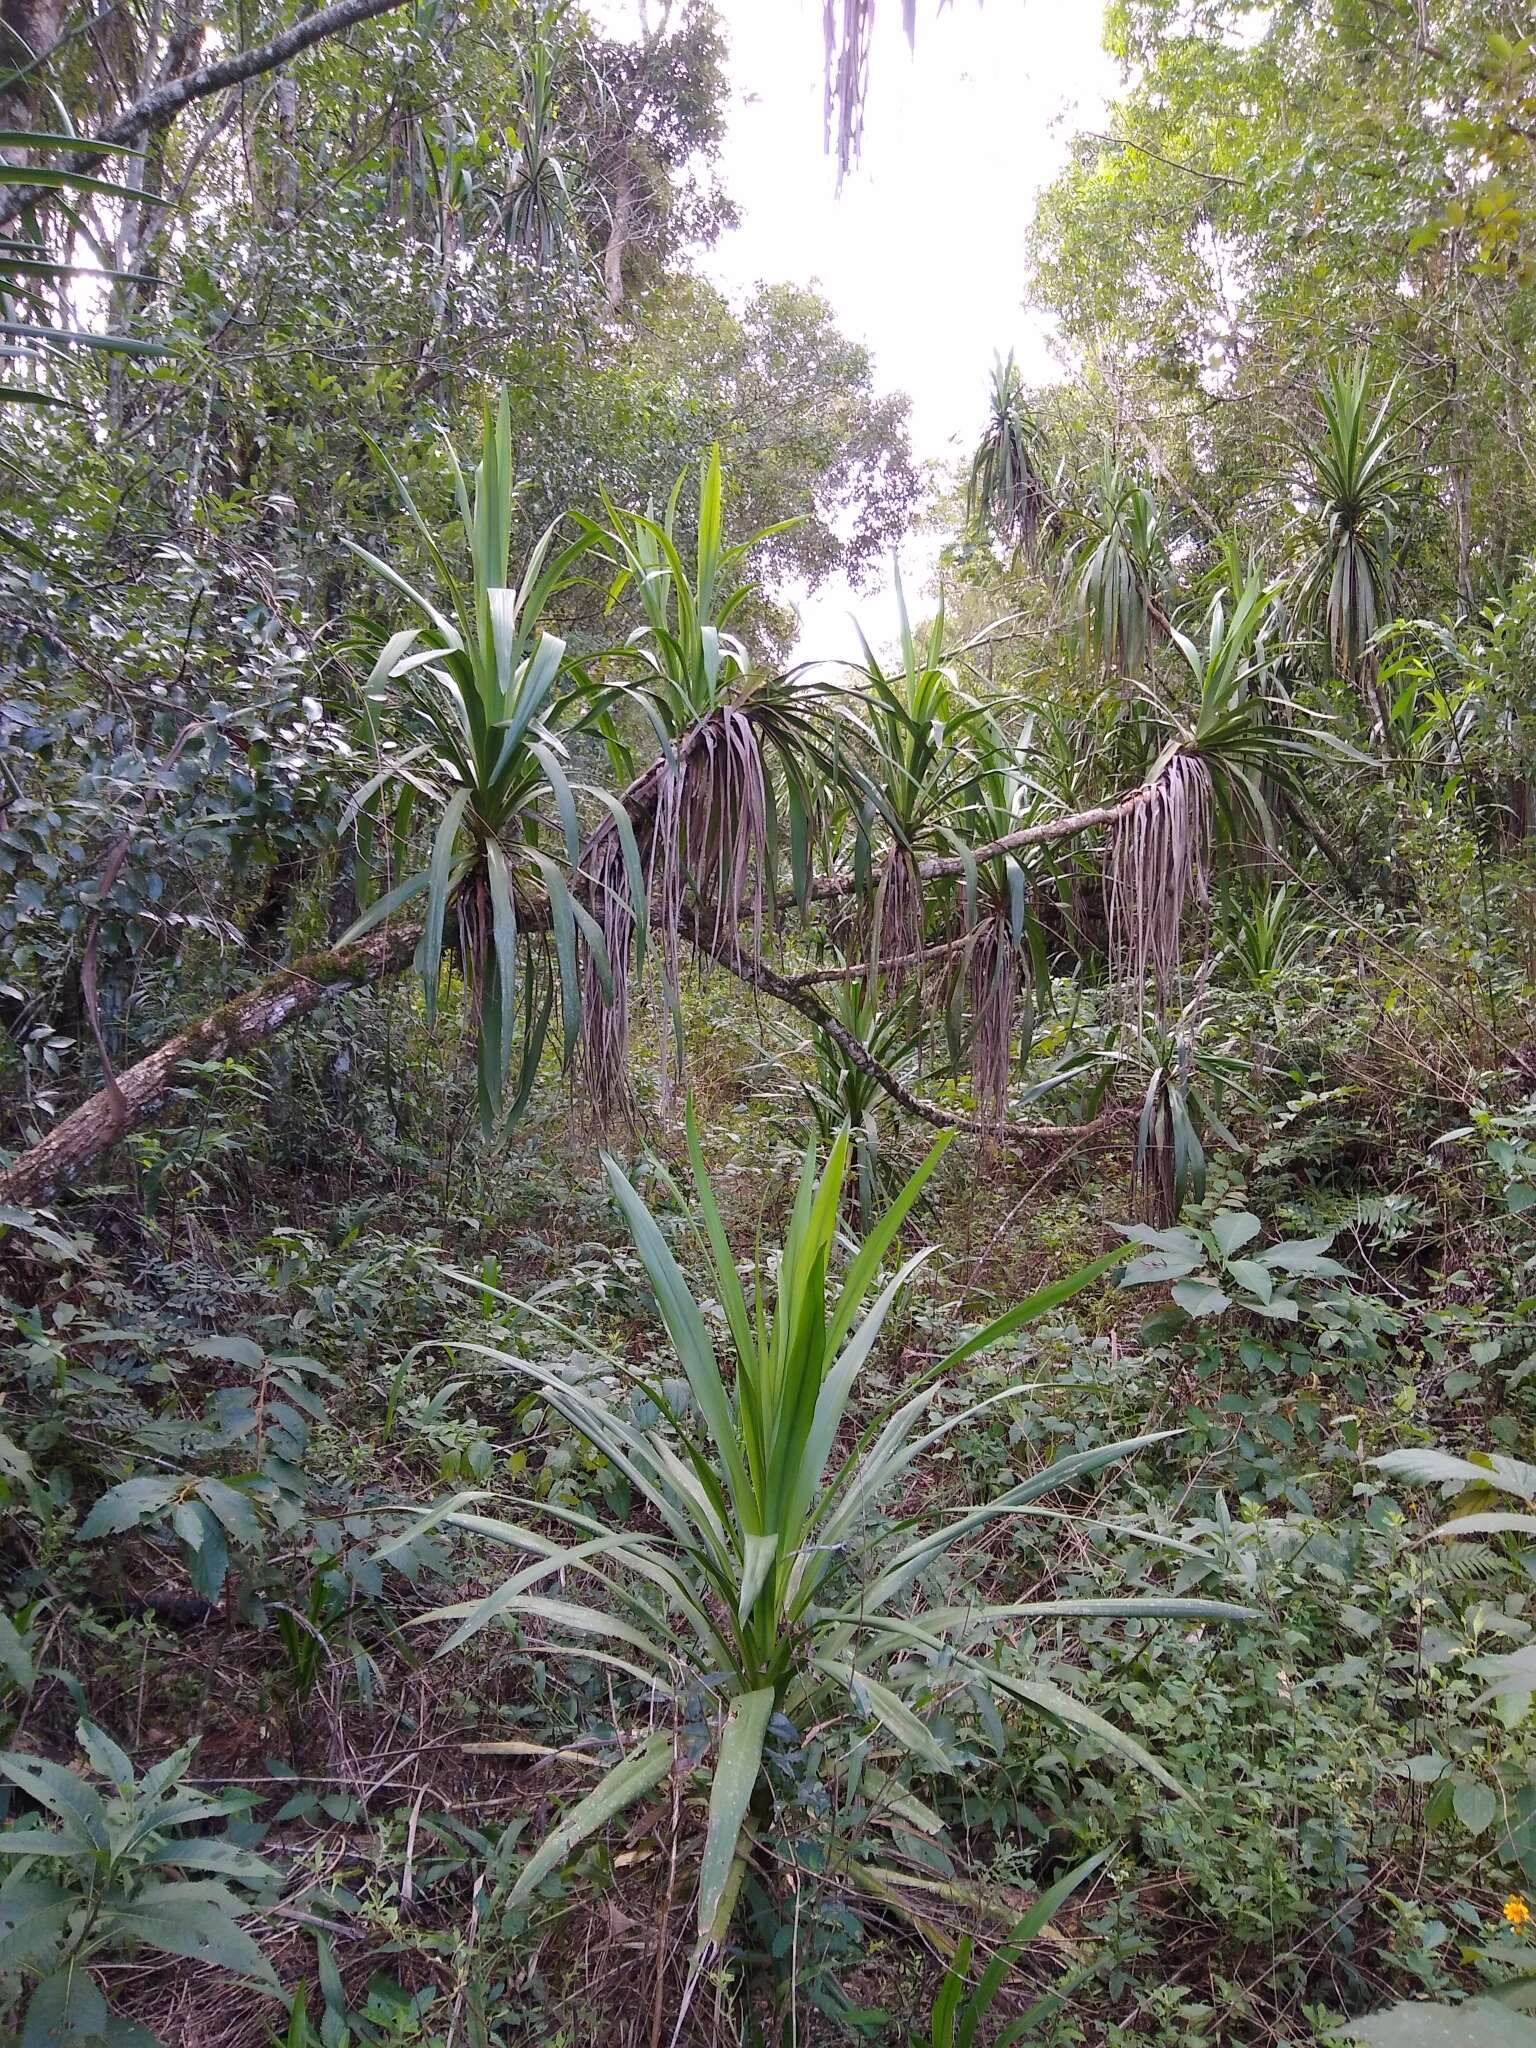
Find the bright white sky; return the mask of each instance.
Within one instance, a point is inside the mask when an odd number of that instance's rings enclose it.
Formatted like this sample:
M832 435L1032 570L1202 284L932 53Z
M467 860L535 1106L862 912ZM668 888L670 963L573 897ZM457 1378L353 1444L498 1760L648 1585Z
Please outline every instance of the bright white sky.
M822 0L714 0L729 35L733 106L722 170L743 221L703 259L707 274L735 297L759 280L818 284L845 331L870 346L879 385L911 396L913 441L920 459L951 465L970 451L983 423L993 354L1013 349L1027 378L1041 380L1053 371L1045 322L1022 308L1023 244L1037 191L1061 169L1076 129L1104 127L1104 103L1116 86L1115 68L1100 48L1100 0L967 0L919 0L915 53L906 46L898 0L882 0L877 11L862 159L837 194L835 164L822 148ZM888 642L895 628L889 599L828 584L801 605L803 655L839 656L858 652L847 614L856 604L872 643ZM934 541L915 534L902 554L909 597L920 598L933 566ZM637 0L604 0L598 11L633 34Z

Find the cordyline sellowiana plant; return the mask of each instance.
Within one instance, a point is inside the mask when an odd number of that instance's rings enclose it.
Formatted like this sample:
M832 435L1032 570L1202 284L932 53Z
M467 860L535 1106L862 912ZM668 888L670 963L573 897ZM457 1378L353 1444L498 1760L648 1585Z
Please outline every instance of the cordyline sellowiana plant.
M570 584L586 538L556 547L556 525L541 534L516 585L510 579L512 521L519 489L512 472L509 406L505 393L485 411L481 455L470 489L452 447L448 448L459 512L471 557L471 581L462 586L401 479L390 470L427 547L447 610L366 549L354 551L418 610L425 623L393 634L381 652L364 688L365 715L381 754L378 771L352 798L344 822L357 821L364 870L375 852L380 799L397 790L391 837L403 847L418 796L437 811L429 861L369 906L346 935L344 944L420 897L427 914L417 956L429 1024L435 1014L445 933L451 914L478 1030L481 1121L491 1134L520 1044L519 1106L532 1083L550 1015L558 999L567 1057L575 1042L580 1017L582 958L611 995L611 977L603 931L568 886L580 850L576 795L559 732L565 643L541 623L553 599ZM620 852L638 888L639 858L633 832L616 798L592 789L612 819ZM394 727L399 750L383 751L386 723Z
M688 1137L710 1288L726 1325L729 1372L722 1373L709 1323L650 1211L614 1159L605 1159L608 1180L649 1278L688 1387L686 1409L618 1359L604 1360L616 1386L640 1386L658 1416L653 1428L628 1419L609 1399L551 1367L474 1344L462 1347L536 1383L543 1398L625 1475L657 1526L617 1529L570 1508L545 1509L572 1530L569 1543L472 1508L485 1494L461 1496L425 1516L524 1552L527 1561L492 1593L421 1618L455 1624L444 1652L498 1620L536 1629L540 1654L601 1663L636 1683L632 1710L642 1722L659 1710L666 1725L635 1733L619 1762L529 1858L511 1893L518 1904L589 1834L680 1767L708 1791L696 1910L701 1958L723 1941L759 1826L753 1803L770 1752L834 1722L917 1773L953 1774L958 1764L924 1712L942 1693L975 1687L1048 1716L1177 1791L1168 1773L1132 1738L1000 1646L999 1631L1027 1621L1234 1617L1247 1611L1221 1603L1150 1597L987 1602L976 1592L935 1605L922 1597L923 1576L959 1543L1172 1433L1163 1431L1065 1456L981 1505L885 1518L888 1504L916 1463L968 1422L1025 1391L1009 1385L932 1422L929 1403L965 1363L1076 1293L1126 1256L1114 1251L1029 1296L863 1415L853 1410L853 1394L895 1300L929 1254L920 1251L882 1279L883 1263L948 1142L942 1139L848 1261L839 1284L831 1274L849 1137L841 1132L822 1171L808 1145L780 1258L758 1257L748 1291L738 1273L689 1115ZM702 1755L684 1754L673 1728L695 1702L708 1718Z

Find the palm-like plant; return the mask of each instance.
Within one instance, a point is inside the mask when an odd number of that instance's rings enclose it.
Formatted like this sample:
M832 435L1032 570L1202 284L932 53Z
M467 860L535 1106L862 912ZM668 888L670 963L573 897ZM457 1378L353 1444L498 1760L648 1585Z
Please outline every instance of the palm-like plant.
M797 522L782 521L734 544L724 540L722 465L718 448L701 464L693 561L685 561L680 540L680 505L687 472L677 477L661 519L605 503L606 524L583 520L588 542L607 566L610 603L632 593L644 619L617 653L632 671L596 692L589 718L622 768L633 768L610 717L621 700L638 708L654 734L659 754L625 797L647 852L645 892L639 891L616 809L592 838L582 863L613 964L613 1000L594 988L588 1005L587 1076L598 1107L623 1099L627 1026L624 998L632 934L644 923L633 908L654 893L667 991L675 1009L684 896L691 887L718 938L733 935L750 911L755 948L771 906L780 835L777 787L782 785L795 889L802 900L809 884L813 825L827 789L845 774L827 719L829 691L799 671L783 675L753 668L746 644L731 628L754 593L744 565L754 548Z
M1323 626L1337 672L1376 698L1373 643L1378 630L1390 619L1398 544L1411 504L1421 485L1421 472L1401 433L1401 407L1395 384L1376 402L1367 365L1362 360L1349 367L1335 366L1323 379L1318 396L1323 418L1323 435L1298 447L1304 482L1310 501L1311 545L1296 577L1297 608Z
M1295 790L1299 763L1325 744L1337 744L1316 719L1304 731L1289 700L1267 693L1273 670L1265 637L1273 595L1254 573L1231 604L1223 593L1212 604L1200 642L1174 629L1170 638L1191 687L1189 705L1174 709L1147 688L1142 692L1168 736L1145 780L1141 799L1117 827L1112 850L1109 894L1111 950L1134 987L1144 989L1149 968L1161 1003L1177 985L1185 908L1191 898L1208 902L1207 860L1213 825L1232 838L1274 836L1265 785Z
M1045 943L1036 910L1041 886L1055 887L1048 845L971 862L966 873L966 934L958 951L951 1007L951 1041L958 1049L957 1010L962 1000L969 1008L969 1061L977 1105L982 1117L1000 1126L1006 1116L1015 1034L1022 1035L1021 1057L1033 1032L1037 991L1050 985ZM991 715L978 739L978 765L969 792L964 824L969 845L985 846L1045 819L1058 807L1053 794L1035 772L1037 718L1032 711L1012 744Z
M116 286L153 285L153 278L112 267L108 246L92 228L85 209L103 198L115 204L155 203L155 198L116 179L47 159L60 156L88 158L143 157L141 152L80 137L63 128L60 132L0 129L0 191L19 188L32 195L15 224L0 236L0 357L28 374L28 381L0 380L0 402L37 406L69 404L68 394L58 388L58 372L78 350L104 351L117 356L155 357L172 353L162 341L81 327L70 297L82 282ZM50 213L67 221L72 240L79 238L96 262L59 261L49 237Z
M1094 474L1081 520L1083 531L1067 555L1068 574L1074 579L1077 608L1088 651L1105 671L1134 677L1144 671L1154 621L1162 616L1169 575L1163 519L1158 500L1148 488L1135 482L1112 457L1105 455Z
M1223 1118L1223 1095L1240 1087L1245 1067L1237 1058L1202 1047L1194 1016L1188 1012L1170 1029L1153 1022L1141 1031L1132 1057L1146 1072L1134 1153L1133 1181L1145 1212L1162 1226L1174 1223L1187 1201L1203 1201L1206 1185L1207 1141L1214 1136L1233 1149L1236 1143Z
M1040 528L1051 507L1041 468L1040 432L1027 408L1021 376L1011 355L994 360L988 422L973 459L969 478L967 512L971 526L990 530L1008 546L1029 556L1034 552Z
M899 1191L902 1172L884 1142L880 1109L887 1093L884 1081L852 1057L843 1043L820 1030L815 1037L816 1073L802 1088L821 1144L830 1150L842 1130L848 1130L854 1215L861 1231L872 1229L879 1205ZM825 1005L845 1033L888 1073L906 1084L917 1081L925 1032L909 998L892 999L862 973L838 984Z
M559 1544L535 1529L472 1511L465 1495L426 1517L526 1552L527 1562L490 1594L422 1618L456 1623L444 1651L498 1619L533 1627L548 1638L541 1653L603 1664L636 1684L635 1714L666 1702L668 1725L641 1738L527 1861L512 1894L519 1904L578 1842L680 1765L674 1722L702 1710L708 1795L697 1908L701 1955L724 1940L758 1827L753 1799L775 1747L797 1749L804 1731L834 1719L874 1725L900 1768L948 1775L957 1763L922 1711L941 1691L959 1697L973 1685L1058 1720L1171 1786L1169 1775L1135 1742L1040 1674L1006 1661L995 1639L1000 1625L1027 1620L1235 1616L1245 1610L1198 1600L1144 1598L986 1603L972 1590L929 1606L917 1595L921 1579L960 1543L1060 1486L1116 1464L1167 1431L1068 1455L979 1507L887 1520L876 1511L924 1453L1021 1388L1006 1387L924 1428L932 1394L963 1363L1075 1293L1126 1255L1115 1251L1035 1294L959 1345L854 1427L847 1426L853 1392L895 1300L927 1254L918 1252L876 1290L885 1257L945 1147L942 1139L847 1264L840 1286L830 1278L849 1136L840 1133L823 1173L808 1146L780 1259L759 1261L750 1299L738 1272L689 1116L688 1135L712 1295L723 1311L733 1372L722 1375L709 1325L654 1218L616 1162L604 1162L689 1386L686 1414L650 1381L639 1382L661 1421L647 1429L561 1370L471 1344L463 1347L536 1382L544 1398L628 1477L657 1527L615 1530L571 1509L557 1511L574 1540ZM603 1360L616 1384L639 1377L619 1359Z
M362 852L372 850L380 799L391 788L401 793L394 838L402 842L417 795L437 810L429 860L369 906L345 937L347 942L423 896L427 909L417 956L429 1024L435 1015L445 933L451 911L478 1029L481 1109L488 1135L500 1109L518 1040L522 1041L521 1105L538 1059L557 988L567 1056L579 1027L582 948L600 982L610 981L604 934L571 891L557 848L573 866L579 851L576 800L557 730L565 642L541 624L551 602L570 582L587 540L557 546L554 525L536 541L519 584L510 582L511 531L517 489L511 465L509 408L505 393L485 410L481 456L471 486L449 448L458 509L471 554L471 580L461 585L401 479L391 472L429 553L446 610L367 549L353 550L421 614L424 624L394 633L381 652L364 688L365 718L377 741L390 721L405 747L385 753L376 774L352 797L346 820L358 819ZM637 872L638 850L625 823L621 846ZM554 945L554 968L547 963L546 927Z
M873 775L857 817L861 843L858 866L868 867L874 829L883 826L891 842L874 884L871 918L871 977L890 962L892 981L899 984L907 962L921 957L925 939L925 894L918 871L919 860L930 853L966 854L962 817L972 800L975 779L995 730L991 709L961 686L958 669L978 641L946 650L943 603L922 638L913 632L898 569L895 575L900 666L883 666L860 630L863 721L873 750Z
M1269 989L1297 962L1314 927L1300 912L1293 884L1272 884L1245 897L1234 895L1227 907L1224 957L1231 961L1248 987L1262 994Z
M552 44L558 21L556 9L542 13L522 62L521 96L511 137L514 149L512 173L500 211L506 240L542 265L550 265L577 241L576 215L567 169L557 147L556 54Z

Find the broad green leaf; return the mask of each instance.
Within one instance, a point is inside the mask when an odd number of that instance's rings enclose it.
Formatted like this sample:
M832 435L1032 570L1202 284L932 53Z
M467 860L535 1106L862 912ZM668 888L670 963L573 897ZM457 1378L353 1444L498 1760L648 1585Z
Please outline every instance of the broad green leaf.
M849 1661L840 1663L816 1657L816 1668L846 1687L918 1762L937 1774L954 1775L955 1765L926 1724L895 1692Z
M0 1977L15 1974L24 1968L35 1969L51 1960L64 1936L72 1912L79 1902L79 1895L48 1879L19 1868L0 1888Z
M1500 1803L1497 1795L1491 1786L1476 1780L1463 1780L1456 1783L1453 1794L1453 1808L1456 1818L1469 1833L1476 1835L1483 1833L1493 1822L1498 1815Z
M113 1487L96 1502L79 1532L81 1539L87 1541L128 1530L147 1518L159 1514L177 1495L181 1482L176 1479L144 1476L127 1480Z
M1343 2038L1365 2044L1365 2048L1536 2048L1536 2021L1511 2011L1490 1998L1480 1996L1457 2005L1399 2003L1367 2019L1355 2022L1341 2029Z
M1258 1235L1262 1226L1259 1218L1249 1213L1225 1211L1218 1213L1210 1222L1209 1231L1224 1258L1230 1261L1234 1255Z
M1184 1280L1176 1283L1171 1290L1175 1303L1194 1319L1221 1314L1232 1305L1230 1298L1214 1282L1199 1280Z
M240 1904L224 1886L204 1881L152 1883L143 1887L129 1903L115 1905L104 1918L104 1928L167 1953L193 1958L204 1965L226 1969L275 1991L279 1985L271 1963L233 1916Z
M0 1773L63 1821L67 1830L74 1831L95 1850L108 1847L107 1811L97 1790L75 1773L46 1759L9 1751L0 1755Z
M107 2003L87 1968L77 1962L42 1980L33 1992L22 2027L19 2048L65 2048L65 2044L78 2043L94 2048L104 2038L109 2022Z
M20 1631L10 1616L0 1610L0 1671L9 1681L25 1690L30 1688L35 1681L36 1674L31 1651L31 1636Z
M253 1546L260 1542L264 1533L262 1520L255 1503L249 1494L217 1478L207 1478L198 1482L197 1491L199 1498L217 1518L230 1538L238 1543Z
M135 1782L132 1760L116 1742L94 1723L82 1717L76 1725L77 1738L93 1770L121 1790Z

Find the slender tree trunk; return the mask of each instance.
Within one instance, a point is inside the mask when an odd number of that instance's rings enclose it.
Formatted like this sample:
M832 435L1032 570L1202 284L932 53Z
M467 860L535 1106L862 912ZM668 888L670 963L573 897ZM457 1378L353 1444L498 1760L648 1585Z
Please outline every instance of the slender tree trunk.
M623 261L632 226L633 210L633 175L626 141L621 147L611 225L604 256L604 275L607 298L611 309L617 311L621 308L624 297Z
M61 14L61 0L4 0L0 7L0 76L25 67L52 47L58 38ZM34 73L6 86L0 93L0 128L24 129L34 124ZM27 153L23 150L5 152L11 162L25 162Z

